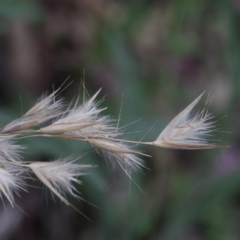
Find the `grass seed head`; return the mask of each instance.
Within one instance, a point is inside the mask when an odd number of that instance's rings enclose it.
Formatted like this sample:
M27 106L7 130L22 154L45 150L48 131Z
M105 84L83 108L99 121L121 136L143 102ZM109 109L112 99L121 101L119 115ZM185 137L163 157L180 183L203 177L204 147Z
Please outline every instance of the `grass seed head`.
M210 144L206 138L211 132L215 131L215 123L213 120L212 122L213 116L205 109L192 115L192 110L199 101L203 94L202 94L196 99L187 107L174 118L165 128L160 134L157 139L153 143L154 146L169 148L180 149L206 149L222 147L215 144Z
M15 204L14 197L14 193L19 194L19 191L22 190L26 191L25 188L26 185L23 179L22 174L24 171L24 169L19 166L15 166L17 165L2 163L4 164L0 164L0 196L4 195L8 200L12 206L13 208Z
M61 117L55 121L50 125L39 130L42 133L51 134L58 133L62 133L77 130L96 125L99 121L99 115L104 109L98 109L99 102L95 102L95 100L100 90L93 96L93 97L86 101L81 104L79 102L79 98L78 98L73 106L71 104L69 107Z
M128 173L132 170L135 171L141 171L142 168L145 167L144 162L142 159L137 156L138 155L145 155L140 152L135 150L132 150L129 146L124 143L109 141L110 140L94 139L89 139L89 141L97 150L103 157L112 167L114 169L116 169L118 165L119 166L125 171Z
M21 117L11 122L2 128L1 131L3 133L14 133L26 130L50 120L62 114L63 100L64 99L56 99L56 95L59 90L57 90L48 96L44 96L27 112Z
M70 205L66 197L66 193L74 197L78 197L76 196L77 191L73 183L81 184L81 181L76 178L82 175L87 175L84 171L87 167L92 167L89 165L83 165L74 163L75 160L71 158L62 159L50 162L35 162L28 165L28 166L42 183L50 189L52 193L59 197L65 204Z

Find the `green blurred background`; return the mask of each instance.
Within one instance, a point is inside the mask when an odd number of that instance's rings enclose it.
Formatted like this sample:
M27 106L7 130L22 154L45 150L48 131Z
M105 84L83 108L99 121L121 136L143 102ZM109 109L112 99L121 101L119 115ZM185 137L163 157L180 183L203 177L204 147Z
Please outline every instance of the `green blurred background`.
M134 175L134 179L143 190L145 195L132 183L129 188L129 179L120 171L114 173L106 167L105 162L86 144L79 142L50 139L32 139L18 142L27 146L24 156L25 161L47 161L74 153L88 152L80 161L84 163L98 164L98 168L87 171L90 175L82 177L83 185L78 187L84 198L98 206L100 210L85 203L70 199L71 203L93 220L90 222L75 210L53 200L47 190L31 187L16 200L19 207L12 209L5 199L0 209L0 239L19 239L60 240L73 239L90 240L94 239L145 240L240 240L240 174L239 157L240 123L239 119L240 61L240 0L234 0L150 0L111 0L41 0L37 1L23 0L1 0L0 5L0 121L2 126L25 112L42 93L58 87L70 76L71 85L62 93L68 102L77 97L81 80L85 71L86 85L91 95L102 88L99 99L106 96L102 106L108 106L106 113L117 119L124 91L121 126L140 120L125 129L133 133L128 139L140 139L157 120L154 128L145 136L146 141L154 140L167 123L182 109L204 91L215 96L209 110L215 114L220 128L233 133L216 133L215 139L220 139L222 144L231 145L231 148L199 151L187 151L147 148L141 149L154 157L145 159L150 169ZM204 107L204 99L199 106ZM31 186L37 183L29 182Z

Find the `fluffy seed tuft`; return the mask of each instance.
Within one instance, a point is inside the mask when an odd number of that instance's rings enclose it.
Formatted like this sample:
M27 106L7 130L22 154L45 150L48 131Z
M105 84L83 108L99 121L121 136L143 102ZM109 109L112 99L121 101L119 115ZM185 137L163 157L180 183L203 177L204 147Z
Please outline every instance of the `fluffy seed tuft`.
M61 89L58 89L48 96L44 96L40 98L40 100L27 112L21 117L11 122L2 128L1 127L1 132L4 133L14 133L25 130L43 123L52 119L55 118L63 113L61 109L62 109L63 105L63 99L56 99L56 95L59 91Z
M81 184L81 181L76 178L82 175L87 175L82 171L85 169L93 166L89 165L82 165L74 163L77 159L68 158L62 159L50 162L35 162L28 165L28 166L42 183L45 185L68 206L70 204L66 198L66 193L74 197L78 197L76 196L77 191L73 184L74 183Z
M17 193L21 190L27 191L25 189L25 185L26 185L23 180L22 175L21 175L24 171L21 167L13 165L14 164L9 164L3 163L5 164L0 164L0 196L2 199L2 194L6 197L12 206L13 208L15 204L14 197L14 193L19 194Z
M75 103L73 108L71 110L71 105L64 115L63 113L61 118L55 121L50 125L39 130L42 133L50 134L59 133L63 133L82 129L99 124L101 123L99 119L99 115L104 109L98 109L99 102L95 102L95 100L100 91L100 89L96 94L87 101L86 101L81 104L79 104L79 100L77 99L76 103Z
M112 167L114 169L116 169L118 165L119 166L128 174L129 174L131 170L136 171L141 171L141 168L145 167L144 162L141 158L137 157L137 155L146 155L138 151L134 150L132 150L129 146L124 143L114 142L106 140L98 139L89 139L89 141L97 150Z
M209 143L206 138L211 132L215 131L215 122L211 121L213 117L205 108L200 112L194 113L196 114L191 114L193 109L198 102L201 98L203 94L202 94L196 99L187 107L174 118L165 128L158 137L152 144L159 147L171 148L176 149L189 149L187 150L196 149L207 149L223 147L218 145Z

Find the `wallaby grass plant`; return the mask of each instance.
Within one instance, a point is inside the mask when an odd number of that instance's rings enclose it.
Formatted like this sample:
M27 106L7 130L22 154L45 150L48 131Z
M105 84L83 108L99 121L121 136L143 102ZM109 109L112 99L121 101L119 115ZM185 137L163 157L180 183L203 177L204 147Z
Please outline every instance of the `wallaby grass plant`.
M101 107L103 100L96 100L100 90L95 93L92 97L89 97L83 82L83 96L79 96L67 106L59 95L65 89L61 87L49 95L43 95L32 108L19 118L14 120L0 129L0 189L1 199L4 195L12 206L15 207L14 194L20 195L20 191L26 191L27 187L26 179L35 177L39 180L55 195L68 206L72 206L67 199L67 194L79 199L84 200L80 197L74 184L82 184L78 177L85 174L85 169L95 166L75 163L81 156L74 157L73 155L65 158L49 162L27 162L21 159L21 153L24 149L24 147L15 143L22 138L29 138L38 136L42 137L59 138L69 140L75 140L87 142L98 152L113 169L120 167L133 182L137 185L131 177L131 171L142 171L146 166L141 156L150 156L135 148L136 146L144 144L167 148L192 150L197 149L207 149L224 147L207 140L207 137L213 132L217 130L215 121L213 121L213 116L207 111L210 101L208 101L202 111L193 113L193 109L200 100L203 94L197 98L171 121L159 135L156 140L150 142L134 141L130 141L124 138L125 134L123 128L119 128L119 120L115 121L108 116L104 115L105 108Z

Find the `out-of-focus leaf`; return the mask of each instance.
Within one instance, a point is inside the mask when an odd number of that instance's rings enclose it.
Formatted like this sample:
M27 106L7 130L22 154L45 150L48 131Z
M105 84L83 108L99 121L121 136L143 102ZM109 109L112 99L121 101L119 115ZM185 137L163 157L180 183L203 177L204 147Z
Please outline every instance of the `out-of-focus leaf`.
M41 20L43 16L43 11L40 5L39 5L35 2L26 1L20 0L10 0L8 1L1 1L0 4L0 17L4 19L10 19L8 20L17 19L22 19L27 20L33 22Z

